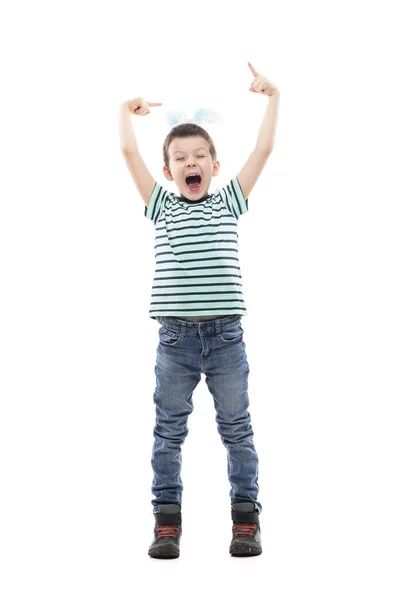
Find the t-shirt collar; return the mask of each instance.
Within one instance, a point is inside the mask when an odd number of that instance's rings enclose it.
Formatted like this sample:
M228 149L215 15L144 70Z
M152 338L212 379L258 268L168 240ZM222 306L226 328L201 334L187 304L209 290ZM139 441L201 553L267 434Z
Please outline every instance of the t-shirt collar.
M209 194L197 200L191 200L181 195L182 196L177 196L179 200L181 200L187 203L194 204L200 203L206 200L212 196L212 194Z

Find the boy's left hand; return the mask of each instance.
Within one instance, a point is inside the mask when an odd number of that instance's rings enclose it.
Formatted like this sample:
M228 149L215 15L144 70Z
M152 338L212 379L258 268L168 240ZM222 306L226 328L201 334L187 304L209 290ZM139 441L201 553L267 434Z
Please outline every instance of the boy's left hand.
M249 67L251 70L255 78L251 83L251 87L249 89L251 92L258 93L265 95L270 96L274 93L278 93L278 88L269 81L264 77L257 72L251 64L252 63L248 62Z

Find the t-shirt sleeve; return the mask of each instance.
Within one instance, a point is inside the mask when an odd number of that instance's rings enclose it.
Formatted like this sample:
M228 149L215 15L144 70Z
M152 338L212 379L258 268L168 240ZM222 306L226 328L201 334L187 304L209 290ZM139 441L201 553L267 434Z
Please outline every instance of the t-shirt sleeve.
M155 223L157 222L164 211L165 204L172 192L170 192L157 183L155 183L150 199L148 206L145 206L144 213L145 216Z
M248 199L245 199L237 176L231 180L229 184L220 190L221 196L228 209L237 220L240 216L248 211Z

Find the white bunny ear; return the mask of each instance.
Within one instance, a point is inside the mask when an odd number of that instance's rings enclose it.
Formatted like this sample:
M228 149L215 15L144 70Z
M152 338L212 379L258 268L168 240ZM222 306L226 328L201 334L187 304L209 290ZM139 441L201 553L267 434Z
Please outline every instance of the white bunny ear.
M167 121L170 126L173 127L173 126L183 122L187 122L185 120L187 117L187 112L182 110L169 110L166 114Z
M194 113L195 122L199 124L207 122L219 123L223 123L223 117L215 111L211 109L203 108L197 108Z

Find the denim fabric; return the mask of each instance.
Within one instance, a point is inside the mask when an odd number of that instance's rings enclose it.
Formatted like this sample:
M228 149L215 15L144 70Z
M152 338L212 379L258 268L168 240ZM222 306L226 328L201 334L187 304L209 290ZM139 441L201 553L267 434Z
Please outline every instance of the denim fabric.
M188 417L193 410L192 396L203 372L209 390L213 396L218 430L227 452L228 474L231 487L230 493L231 503L253 501L260 513L263 505L257 501L258 489L258 459L253 440L253 433L249 411L248 382L249 366L247 360L240 315L230 315L210 321L189 322L175 317L162 317L155 369L156 387L153 398L156 406L156 422L154 430L154 442L151 461L154 475L152 486L153 500L153 512L158 512L158 503L175 503L182 505L181 447L188 432L187 423Z

